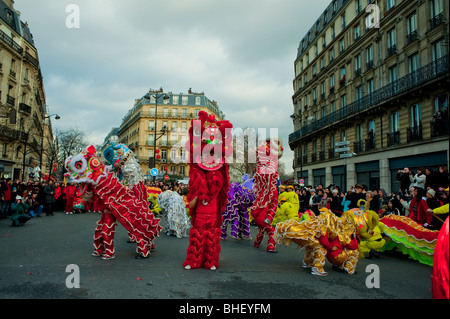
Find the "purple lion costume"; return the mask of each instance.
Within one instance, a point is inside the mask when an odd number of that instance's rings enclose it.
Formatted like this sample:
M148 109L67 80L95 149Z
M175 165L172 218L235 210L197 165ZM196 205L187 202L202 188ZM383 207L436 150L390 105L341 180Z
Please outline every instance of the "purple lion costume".
M223 219L221 227L222 234L221 235L221 239L225 240L227 236L227 229L229 222L231 225L231 237L235 239L244 238L242 237L250 238L250 231L249 214L248 210L252 205L255 199L255 196L253 192L253 180L247 174L243 176L243 184L236 183L232 183L228 195L228 201L223 215Z

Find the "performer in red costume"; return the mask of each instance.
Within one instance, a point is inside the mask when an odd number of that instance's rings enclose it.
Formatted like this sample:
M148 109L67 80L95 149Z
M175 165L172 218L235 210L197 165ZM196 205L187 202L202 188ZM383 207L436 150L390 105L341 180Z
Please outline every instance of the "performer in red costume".
M438 239L436 244L434 256L434 261L432 275L432 293L433 299L449 299L449 220L448 216L445 222L440 231ZM447 205L447 212L448 210L448 203Z
M136 250L137 254L136 258L147 258L150 254L151 249L154 248L153 242L156 237L158 237L161 229L159 222L150 211L147 199L148 195L140 194L140 190L146 193L146 188L142 187L138 189L129 190L121 183L98 158L95 154L95 148L90 146L87 151L67 158L65 164L67 171L65 175L69 182L81 183L85 189L91 184L93 192L97 194L112 214L136 240L137 246Z
M338 236L331 238L327 230L327 233L319 238L320 243L327 251L326 257L333 265L338 270L340 270L349 274L354 274L356 270L356 266L358 262L358 258L359 254L358 249L358 242L356 236L356 234L352 234L350 243L346 244L342 244Z
M227 201L227 194L230 187L228 165L225 160L227 156L232 155L232 138L231 134L232 124L228 121L216 121L214 115L209 115L201 110L199 114L199 120L193 120L189 133L190 138L186 146L189 151L190 158L189 189L188 197L192 227L190 231L189 245L186 259L182 266L186 269L205 268L213 270L219 268L220 241L222 217L222 213L225 209Z
M98 199L97 208L102 215L101 219L97 222L97 226L95 230L94 237L94 251L92 255L100 258L106 260L115 258L114 237L116 223L116 219L112 213L108 210L104 203Z
M269 252L275 252L276 242L274 236L275 229L272 224L278 205L278 195L277 184L278 174L277 170L278 166L278 161L281 157L283 152L283 148L280 140L268 138L264 144L258 147L257 154L257 166L254 178L254 188L256 199L249 211L253 217L255 223L258 227L258 232L254 244L254 248L259 248L266 233L269 236L267 250Z

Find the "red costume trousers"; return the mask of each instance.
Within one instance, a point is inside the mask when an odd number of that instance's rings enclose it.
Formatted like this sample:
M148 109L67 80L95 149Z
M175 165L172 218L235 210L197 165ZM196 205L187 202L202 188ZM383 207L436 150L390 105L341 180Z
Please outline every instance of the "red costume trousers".
M196 212L196 217L190 232L189 246L187 250L187 257L182 267L186 267L188 264L193 269L199 268L203 267L209 269L213 267L219 268L219 255L221 250L220 241L221 230L217 221L217 200L213 199L208 205L198 204Z
M97 223L97 228L95 229L94 240L94 252L98 254L99 256L102 255L106 257L113 257L115 253L114 244L114 240L115 226L116 218L112 214L108 213L102 213L102 217Z

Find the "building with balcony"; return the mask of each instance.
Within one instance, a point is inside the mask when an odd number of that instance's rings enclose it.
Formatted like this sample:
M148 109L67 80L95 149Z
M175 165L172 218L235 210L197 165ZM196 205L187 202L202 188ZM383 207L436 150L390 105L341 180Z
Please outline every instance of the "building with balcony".
M119 143L127 145L135 154L140 163L143 173L149 175L153 165L155 146L157 151L156 166L161 174L183 178L189 176L189 171L185 146L192 119L198 118L198 112L203 111L215 115L218 120L224 119L224 115L218 106L217 102L211 100L203 93L195 93L190 88L187 94L183 93L177 94L161 90L151 90L141 98L135 100L134 106L123 119L117 133Z
M53 139L51 124L48 120L45 102L45 93L38 55L31 32L27 24L21 21L20 12L14 9L12 0L0 0L0 176L27 180L29 168L40 164L42 154L45 159L45 152L42 151L48 141ZM45 172L45 167L40 169ZM44 160L44 164L48 161Z
M370 188L384 188L388 191L398 191L399 183L395 178L397 171L406 167L413 169L422 166L434 169L441 165L448 165L449 154L448 127L449 70L449 2L444 0L384 0L380 1L362 0L333 0L300 42L297 57L294 64L295 76L293 83L294 131L289 137L289 144L295 155L293 166L297 180L303 179L307 185L336 184L344 190L357 183L366 185ZM443 115L437 120L437 114Z

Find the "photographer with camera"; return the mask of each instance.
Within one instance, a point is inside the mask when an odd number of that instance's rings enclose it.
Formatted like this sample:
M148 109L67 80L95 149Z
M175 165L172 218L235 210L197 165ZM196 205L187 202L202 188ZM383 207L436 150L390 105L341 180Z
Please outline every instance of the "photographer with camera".
M26 204L21 196L17 195L14 202L11 205L12 217L11 215L12 225L13 227L24 226L25 223L31 218L28 214L28 212L29 206Z
M402 170L398 170L397 174L396 175L396 180L400 181L401 186L400 186L402 194L403 195L405 195L408 191L410 187L411 184L410 177L413 174L408 167L406 167Z

